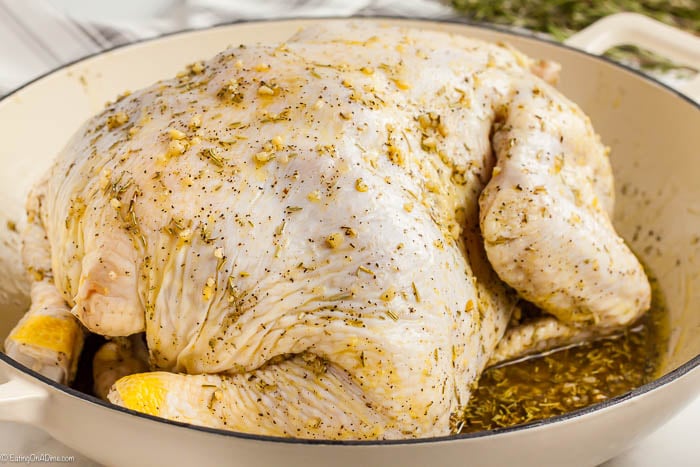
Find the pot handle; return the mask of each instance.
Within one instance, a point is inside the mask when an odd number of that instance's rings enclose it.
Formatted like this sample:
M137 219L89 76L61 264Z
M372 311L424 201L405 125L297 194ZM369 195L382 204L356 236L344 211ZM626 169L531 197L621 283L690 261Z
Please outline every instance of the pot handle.
M0 420L36 424L41 418L43 411L43 406L48 399L48 395L47 391L36 385L19 378L11 377L9 381L0 384Z
M568 45L598 55L615 46L630 44L642 47L679 63L691 66L700 70L700 38L640 14L634 13L618 13L604 18L575 34L564 42ZM700 72L692 78L676 88L697 102L700 102Z

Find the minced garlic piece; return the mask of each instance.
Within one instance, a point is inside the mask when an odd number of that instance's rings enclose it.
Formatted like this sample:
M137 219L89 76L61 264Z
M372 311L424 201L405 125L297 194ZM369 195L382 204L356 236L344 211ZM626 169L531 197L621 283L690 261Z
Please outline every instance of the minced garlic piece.
M258 89L257 91L258 95L267 96L271 96L275 94L275 92L273 89L266 85L261 85Z
M405 159L404 155L400 148L390 143L387 149L389 158L391 162L396 164L402 166L404 165Z
M423 129L427 129L431 127L431 120L428 114L421 114L418 118L418 122L421 128Z
M192 233L191 229L187 228L188 229L184 229L178 233L178 236L185 241L191 239L192 235Z
M243 94L239 90L239 84L237 79L232 79L223 84L222 88L218 91L217 95L220 99L234 103L238 103L242 102L243 98Z
M449 237L453 239L457 239L461 237L462 228L460 225L455 222L450 222L448 225L447 229L446 229Z
M314 190L307 195L307 198L309 201L316 202L320 201L320 193L318 190Z
M436 130L440 136L445 137L449 135L449 131L439 115L433 111L427 114L421 114L417 119L418 122L422 130L430 130L428 129ZM423 142L424 149L434 147L429 136L425 134L423 135L424 141L427 140L427 144Z
M361 72L367 75L371 75L374 73L374 69L370 67L366 67L366 66L360 69Z
M274 156L271 152L267 151L260 151L254 155L254 160L258 163L264 164L270 161Z
M326 238L326 242L329 247L335 249L341 246L343 242L343 235L340 233L336 232L331 234Z
M364 182L362 178L358 178L355 183L355 187L357 191L362 192L367 192L368 190L368 185Z
M129 120L128 115L124 112L121 111L111 115L107 119L107 127L111 130L116 128L124 124Z
M167 156L177 156L183 154L187 149L187 143L180 140L171 140L168 146Z
M200 74L204 71L205 67L203 63L204 62L199 61L194 63L189 67L192 73L196 74Z
M318 110L322 108L325 104L325 103L322 99L318 99L313 105L313 109L316 110Z
M407 202L405 203L404 203L403 207L406 212L412 212L414 205L412 202Z
M202 122L201 115L197 114L196 114L191 117L191 118L188 125L190 129L196 129L200 127L201 127Z
M277 135L270 140L271 144L278 150L282 149L284 141L281 135Z
M116 99L116 102L120 102L121 101L132 94L132 91L128 90L125 90L125 91L118 95Z
M437 193L441 190L438 184L432 181L428 181L425 183L425 187L429 192L433 193Z
M202 295L204 300L207 301L211 299L215 290L215 285L216 283L214 277L211 277L207 278L206 283L203 289Z
M560 154L555 156L554 160L554 164L552 168L550 169L550 173L555 174L559 174L563 168L564 164L564 161L563 154Z
M168 133L169 137L173 140L181 140L186 138L186 134L185 133L181 131L176 129L170 128L169 130L168 128Z
M380 296L381 300L387 302L391 301L395 298L396 292L394 288L390 286L390 288L383 292Z
M437 142L435 138L430 136L424 136L421 141L421 145L424 150L431 150L436 148L437 144Z
M214 254L215 257L219 259L223 259L224 255L224 251L223 248L219 247L220 248L215 249Z
M411 88L411 85L405 81L401 79L393 79L394 84L401 90L407 90Z
M110 204L113 208L118 209L120 208L122 204L120 200L116 198L111 198L110 200Z
M254 68L255 71L262 72L268 71L270 69L270 65L263 63L258 63Z

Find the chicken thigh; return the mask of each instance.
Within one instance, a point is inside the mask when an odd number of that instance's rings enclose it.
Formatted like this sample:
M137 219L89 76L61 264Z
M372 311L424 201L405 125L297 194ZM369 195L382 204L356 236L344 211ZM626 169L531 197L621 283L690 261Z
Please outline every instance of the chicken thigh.
M442 33L381 26L373 23L340 22L302 31L285 44L233 47L171 79L122 97L90 121L71 140L33 196L41 201L34 225L41 228L48 245L25 244L25 256L41 255L53 298L61 298L62 316L74 317L91 332L107 336L126 336L145 332L150 372L126 375L113 384L108 399L124 407L175 420L251 433L325 439L383 439L446 435L458 428L472 388L489 360L522 354L537 343L524 328L511 329L507 347L496 350L520 296L543 308L560 329L547 337L549 344L627 324L649 307L649 285L638 261L615 232L608 217L613 203L612 176L606 152L585 115L540 77L542 66L511 48ZM116 347L105 350L101 362L126 355ZM110 375L127 373L107 364Z

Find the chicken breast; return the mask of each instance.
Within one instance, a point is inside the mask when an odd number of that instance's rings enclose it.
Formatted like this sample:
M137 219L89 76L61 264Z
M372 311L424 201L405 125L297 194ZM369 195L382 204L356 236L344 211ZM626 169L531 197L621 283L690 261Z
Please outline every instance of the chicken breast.
M351 22L304 30L285 44L232 47L206 62L192 64L177 77L123 97L85 124L58 158L48 177L34 189L43 201L38 213L48 241L53 284L75 317L90 331L111 337L146 332L150 372L124 376L113 385L108 400L125 407L175 420L252 433L309 438L364 439L439 436L458 429L473 385L496 350L519 297L505 283L570 327L607 326L628 322L648 307L648 285L638 262L612 228L607 214L612 205L612 179L606 153L583 113L533 72L543 67L509 47L438 33Z

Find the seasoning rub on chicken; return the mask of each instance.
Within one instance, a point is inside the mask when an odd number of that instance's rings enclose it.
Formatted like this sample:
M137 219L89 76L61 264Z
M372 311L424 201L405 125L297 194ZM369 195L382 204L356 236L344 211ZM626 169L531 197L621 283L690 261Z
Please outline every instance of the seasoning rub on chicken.
M441 33L381 26L377 23L335 22L304 30L284 44L231 47L207 62L195 63L177 77L121 97L79 130L29 197L23 256L33 278L32 307L6 341L7 353L63 383L72 379L84 331L117 338L145 332L147 360L136 339L115 339L98 357L95 368L100 391L114 404L169 419L244 432L307 438L346 439L406 438L445 435L459 428L471 389L488 363L609 332L633 321L649 307L650 289L642 267L612 227L613 185L608 155L586 116L541 77L550 79L555 70L508 47ZM538 322L505 330L520 296L549 313Z

